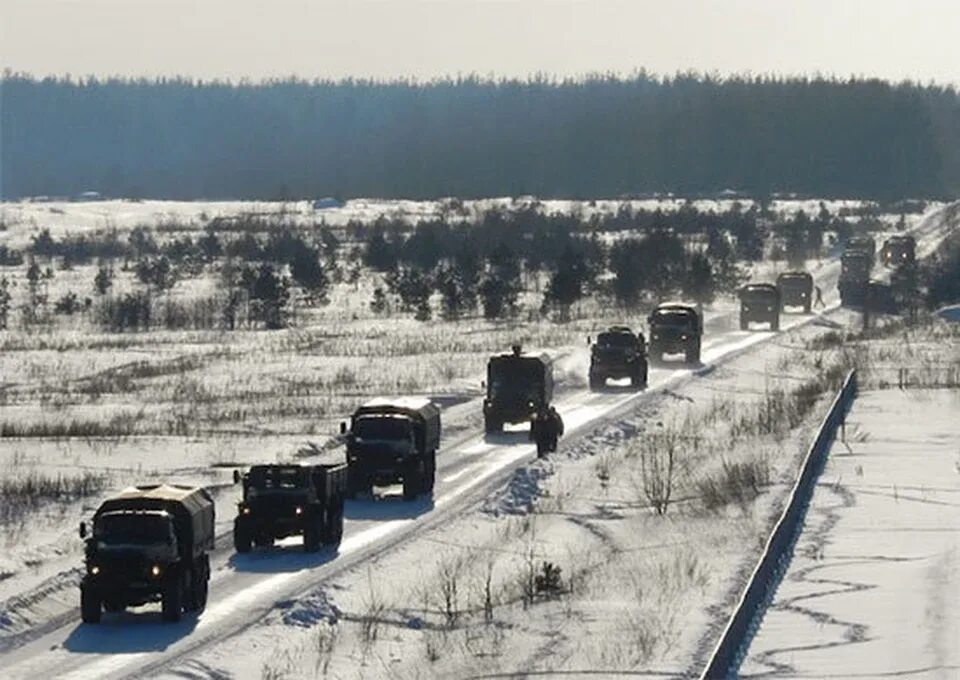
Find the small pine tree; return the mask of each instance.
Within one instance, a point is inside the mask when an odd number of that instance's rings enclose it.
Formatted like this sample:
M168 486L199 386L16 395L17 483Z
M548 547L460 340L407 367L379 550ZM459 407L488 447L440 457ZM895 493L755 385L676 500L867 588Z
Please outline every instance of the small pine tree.
M10 281L5 277L0 278L0 330L5 330L8 328L9 314L11 306L12 296L10 292Z
M94 288L97 294L101 296L105 295L113 285L113 273L112 269L103 265L99 267L94 279Z

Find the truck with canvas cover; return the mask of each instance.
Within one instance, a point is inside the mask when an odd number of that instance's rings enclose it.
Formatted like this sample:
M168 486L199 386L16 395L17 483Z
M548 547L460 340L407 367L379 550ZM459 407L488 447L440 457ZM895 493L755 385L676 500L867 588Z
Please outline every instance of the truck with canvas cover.
M589 370L589 385L591 390L601 389L609 378L617 379L630 378L632 387L642 388L647 386L648 366L645 348L645 340L642 333L634 334L628 326L613 326L606 331L599 333L591 347L591 354Z
M876 243L873 237L866 235L860 235L849 238L843 252L851 252L856 251L864 253L868 256L871 268L875 262L876 254Z
M483 402L483 411L486 433L501 432L505 423L514 424L531 421L534 414L548 408L552 402L554 384L552 359L546 354L524 353L520 345L514 345L511 352L494 356L489 359L487 367L486 396Z
M687 364L699 364L701 353L702 321L695 307L684 303L660 303L648 317L649 332L650 336L648 353L653 360L658 362L662 361L665 354L674 354L683 353Z
M770 330L775 331L779 330L779 319L781 304L779 290L775 285L766 283L752 283L742 286L739 292L740 304L740 330L748 330L750 322L768 323Z
M275 540L302 535L304 551L315 552L322 545L338 545L343 534L344 512L344 501L347 489L347 466L341 463L309 465L287 464L254 465L244 475L235 470L234 483L242 483L242 499L238 504L238 513L234 522L234 546L238 553L249 552L254 544L259 547L272 546Z
M341 431L346 437L346 451L348 470L348 493L350 497L370 493L374 485L380 486L403 483L403 500L412 501L420 494L433 492L436 473L436 457L440 442L441 432L440 409L427 398L379 398L365 404L356 410L351 419L348 428L346 423L341 425Z
M208 553L214 546L215 507L211 495L204 488L167 484L133 486L104 501L95 513L89 535L85 521L80 524L80 536L85 539L85 572L80 583L82 620L86 623L100 623L102 611L119 612L127 607L160 601L163 621L178 622L184 611L202 611L206 605L210 572Z
M812 275L807 272L795 271L782 273L777 278L777 286L780 296L781 311L785 312L787 307L801 307L804 313L810 314L812 306L812 299L814 284Z
M843 306L858 306L863 304L872 266L872 262L867 253L858 250L848 251L841 254L841 272L838 281L838 289Z
M885 266L892 268L897 268L903 266L913 266L916 256L916 242L913 236L907 235L897 235L889 237L884 243L881 250L881 258Z

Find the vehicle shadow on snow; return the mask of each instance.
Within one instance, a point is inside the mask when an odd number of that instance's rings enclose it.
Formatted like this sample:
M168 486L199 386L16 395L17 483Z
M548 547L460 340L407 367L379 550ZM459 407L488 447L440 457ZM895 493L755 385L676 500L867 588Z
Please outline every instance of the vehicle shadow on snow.
M295 572L317 567L336 559L339 549L335 546L326 546L315 552L310 553L303 550L302 544L297 541L284 545L277 545L270 547L254 548L248 553L234 553L228 560L227 565L232 571L250 573L270 573Z
M371 497L349 500L345 502L344 516L349 519L356 520L381 520L412 519L429 512L434 509L434 500L432 496L422 495L411 501L403 501L401 491L377 491Z
M512 446L531 443L530 437L529 428L525 428L520 430L514 430L499 432L488 432L484 434L484 440L486 443L500 446Z
M159 606L147 607L142 609L130 610L117 614L103 613L100 625L78 624L63 643L63 648L75 653L115 654L136 653L152 651L162 651L191 633L197 625L198 619L196 614L185 614L179 623L162 623Z

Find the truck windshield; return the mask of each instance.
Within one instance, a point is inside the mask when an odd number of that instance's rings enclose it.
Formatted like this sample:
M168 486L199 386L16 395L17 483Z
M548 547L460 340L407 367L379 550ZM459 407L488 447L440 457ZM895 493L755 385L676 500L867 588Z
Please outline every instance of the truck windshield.
M490 397L495 400L510 400L521 399L527 401L539 401L543 390L544 370L543 364L537 359L528 358L526 359L510 359L491 362L489 369L489 383Z
M100 544L106 546L133 545L137 546L146 545L168 545L173 543L173 535L172 526L168 516L156 514L134 514L118 513L102 515L97 521L95 535Z
M372 441L410 441L412 434L411 424L408 419L393 417L361 417L354 422L353 433L358 439Z
M682 328L686 328L692 326L692 317L688 312L684 311L661 310L655 312L652 319L652 325Z
M259 490L299 489L308 485L306 471L299 467L278 467L274 468L255 468L251 470L250 476L251 488Z
M623 348L630 348L635 346L636 340L630 335L623 333L601 333L597 339L597 344L602 347Z
M772 290L763 288L756 288L752 289L748 288L743 291L741 295L742 299L752 301L766 301L776 299L776 292Z

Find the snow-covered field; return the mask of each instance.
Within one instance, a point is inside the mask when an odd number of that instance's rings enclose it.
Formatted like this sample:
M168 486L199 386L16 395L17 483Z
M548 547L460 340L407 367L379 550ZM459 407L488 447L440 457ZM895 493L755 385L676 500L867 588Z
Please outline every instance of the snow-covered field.
M153 608L106 620L98 630L78 625L76 586L82 550L75 526L95 508L98 497L28 511L3 528L4 553L0 560L0 668L5 677L177 674L181 677L298 677L328 673L333 677L460 677L489 669L541 669L557 653L556 669L657 667L670 674L693 669L767 528L770 512L787 486L774 483L755 501L717 512L683 498L721 460L748 462L761 444L771 480L783 481L806 444L802 425L776 439L698 455L678 479L677 502L665 517L653 517L637 486L637 439L655 423L702 416L718 427L737 415L736 407L827 369L824 356L803 348L812 337L852 319L843 311L816 320L790 315L783 334L738 331L731 300L708 307L703 370L655 368L647 393L586 391L584 336L617 319L611 309L563 326L535 320L513 328L479 321L421 324L408 319L374 320L339 310L336 321L275 333L161 333L115 336L63 329L54 337L0 332L3 419L22 423L80 419L102 422L129 411L128 432L106 437L0 439L0 479L31 473L102 474L103 493L145 477L204 483L216 490L219 530L210 605L202 616L175 626L160 626ZM331 445L336 423L354 404L375 393L426 393L444 404L445 434L434 500L402 505L393 499L349 503L347 533L338 554L305 555L292 546L239 558L226 543L237 492L228 481L234 465L295 457L306 439ZM571 434L559 457L537 464L523 433L509 433L495 443L480 439L479 385L484 358L520 335L526 345L546 347L560 357L559 404ZM181 209L180 219L206 211L250 209L196 204L64 204L46 216L52 204L4 204L7 243L27 242L32 229L129 227ZM547 601L525 601L519 579L546 558L559 564L569 594ZM836 260L826 257L814 273L831 308L835 306ZM932 247L944 230L935 214L917 225L921 246ZM488 572L495 621L480 625ZM456 581L456 622L439 594L448 591ZM337 293L347 305L353 295L347 287ZM629 645L618 641L622 631L632 631ZM413 204L411 214L436 209ZM333 447L323 457L343 455Z
M960 389L896 389L861 391L848 417L845 440L836 441L812 502L794 558L741 668L741 677L838 677L855 669L860 677L960 678L960 532Z

